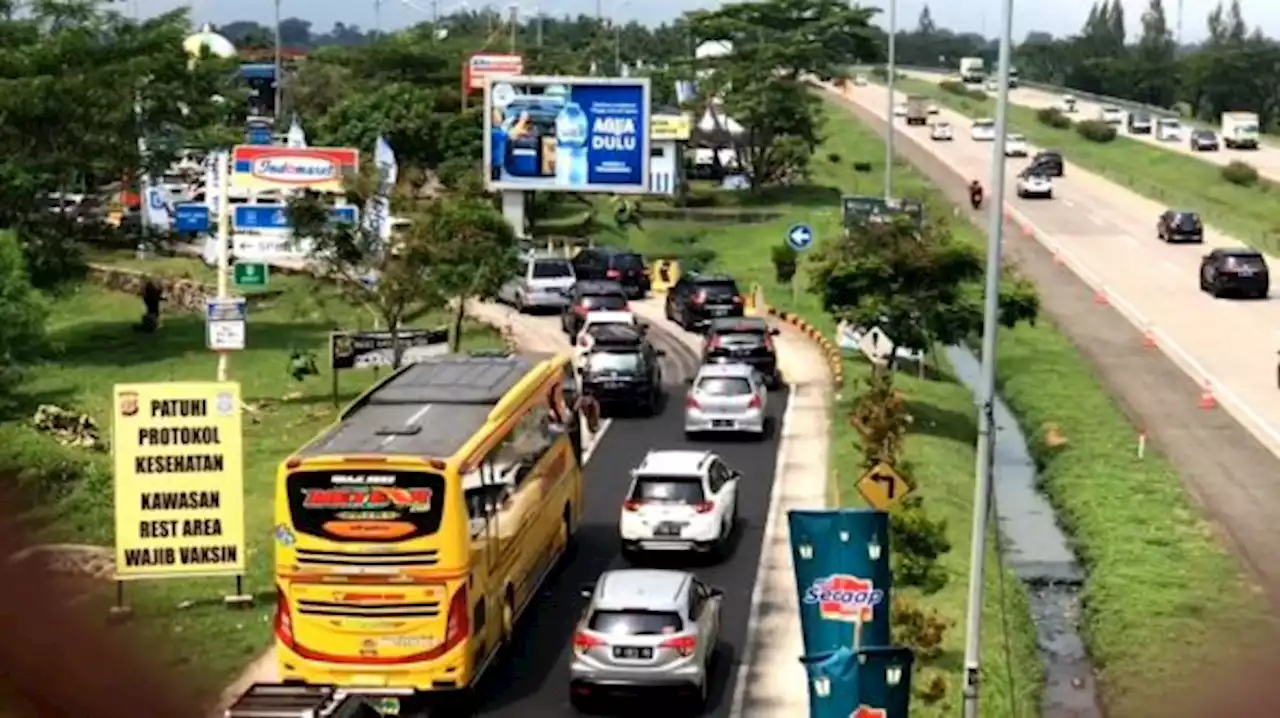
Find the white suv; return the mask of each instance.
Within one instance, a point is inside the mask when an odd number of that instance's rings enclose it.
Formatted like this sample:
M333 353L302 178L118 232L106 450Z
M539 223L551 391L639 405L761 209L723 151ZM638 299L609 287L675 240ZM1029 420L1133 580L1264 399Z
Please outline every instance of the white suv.
M728 549L737 519L738 485L742 474L727 467L719 456L711 452L682 450L649 451L639 467L632 471L632 482L621 512L619 527L623 555L630 559L652 552L714 552L722 554Z

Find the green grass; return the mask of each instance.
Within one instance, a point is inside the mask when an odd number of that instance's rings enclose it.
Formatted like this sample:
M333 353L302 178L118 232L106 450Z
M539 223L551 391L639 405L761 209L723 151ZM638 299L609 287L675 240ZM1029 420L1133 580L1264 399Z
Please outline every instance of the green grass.
M231 579L170 580L129 583L126 594L135 614L127 629L188 678L193 689L212 696L270 642L272 486L276 464L337 416L330 397L327 338L330 329L372 328L368 313L345 304L332 290L305 277L272 277L271 288L281 293L250 301L248 349L231 357L231 378L242 383L243 398L253 410L245 422L245 493L248 566L245 589L261 597L254 609L226 609L220 600L234 589ZM147 336L131 329L143 311L140 299L85 285L53 300L49 328L52 349L46 362L34 369L20 390L24 405L0 425L0 469L23 469L46 476L42 483L28 476L29 487L40 491L44 530L50 540L112 545L113 524L110 455L66 448L28 427L26 421L39 403L52 403L89 414L97 421L105 438L110 432L110 394L113 383L214 379L216 359L206 348L202 315L166 313L160 332ZM322 374L297 383L285 373L289 355L294 348L315 352ZM163 259L144 265L172 276L206 277L208 272L195 260ZM496 329L468 323L464 337L465 348L494 348L502 345ZM342 373L340 401L348 402L375 378L369 369ZM94 260L136 266L140 263L126 255L96 255ZM436 315L415 319L413 326L441 326L447 317ZM112 594L105 586L97 608L104 610Z
M839 195L846 193L878 194L880 175L859 175L852 170L854 161L870 160L878 164L884 152L880 141L840 110L829 113L827 131L828 139L814 158L814 186L769 192L763 197L738 197L738 202L758 209L775 208L784 213L778 221L754 224L645 221L644 231L630 231L630 245L653 256L696 250L713 254L712 267L731 273L743 287L760 282L770 304L799 314L831 336L836 322L822 311L819 298L805 291L793 297L791 289L774 281L769 248L782 242L788 228L799 221L811 224L820 240L840 231ZM940 593L922 599L910 591L903 592L951 622L942 657L923 666L922 678L941 672L949 684L945 697L932 705L914 700L913 716L939 718L958 714L962 687L963 630L976 430L972 393L954 380L928 381L902 374L896 381L910 399L917 418L905 455L930 515L946 520L952 549L942 561L952 579ZM994 549L989 559L983 642L984 682L984 716L999 718L1037 715L1041 675L1024 587L1005 572L1005 595L1000 594ZM853 431L844 419L849 410L847 398L833 406L832 460L839 496L846 505L863 505L853 483L862 460ZM925 186L903 166L898 178L905 193L920 195ZM855 382L867 375L868 367L863 361L847 361L846 374ZM1002 602L1010 627L1006 638L1001 617ZM1008 684L1008 669L1012 669L1013 685Z
M1009 121L1012 128L1026 135L1031 144L1060 151L1068 161L1167 206L1198 211L1208 223L1227 232L1240 241L1274 254L1280 252L1280 186L1263 180L1254 188L1236 185L1222 179L1220 166L1120 135L1111 143L1100 144L1084 139L1073 128L1057 129L1038 122L1034 109L1010 104ZM955 95L930 82L907 78L897 82L899 90L911 94L926 95L954 110L971 117L994 117L994 100L979 101ZM1249 162L1248 154L1240 154L1242 161ZM1077 114L1073 120L1089 119Z

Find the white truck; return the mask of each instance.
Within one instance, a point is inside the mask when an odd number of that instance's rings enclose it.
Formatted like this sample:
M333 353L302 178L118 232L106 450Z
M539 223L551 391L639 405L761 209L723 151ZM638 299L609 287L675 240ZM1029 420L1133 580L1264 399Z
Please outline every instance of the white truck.
M985 63L982 57L964 57L960 59L959 68L959 72L962 81L968 84L976 84L981 85L986 78Z
M1221 117L1221 135L1223 143L1227 149L1257 149L1259 145L1259 121L1257 113L1247 112L1224 112Z

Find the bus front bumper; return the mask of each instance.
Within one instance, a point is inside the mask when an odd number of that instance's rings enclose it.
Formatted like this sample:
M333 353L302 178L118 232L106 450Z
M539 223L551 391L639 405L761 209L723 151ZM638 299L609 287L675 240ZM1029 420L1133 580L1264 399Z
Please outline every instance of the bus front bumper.
M446 692L464 690L470 685L472 677L465 658L466 651L460 646L441 658L429 662L397 665L367 665L331 663L306 659L277 642L276 646L279 681L336 686L350 693L363 695L404 696L427 692Z

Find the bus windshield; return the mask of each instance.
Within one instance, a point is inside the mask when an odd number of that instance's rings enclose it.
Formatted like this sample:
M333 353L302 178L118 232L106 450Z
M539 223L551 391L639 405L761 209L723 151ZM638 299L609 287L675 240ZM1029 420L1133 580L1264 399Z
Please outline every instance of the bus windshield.
M362 542L400 541L434 535L438 530L442 519L445 494L445 478L439 474L422 471L343 470L339 471L302 471L291 473L287 482L289 509L295 531L321 539Z

